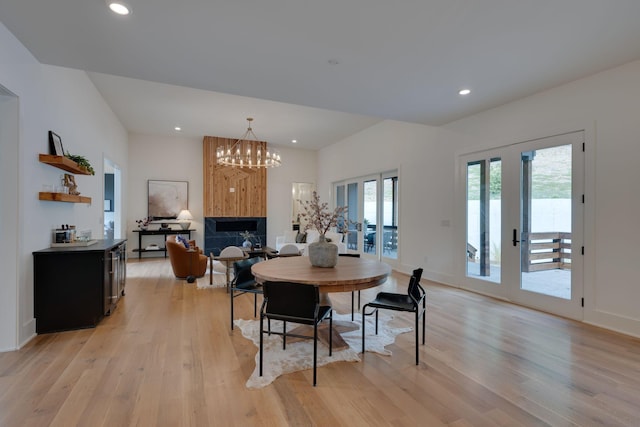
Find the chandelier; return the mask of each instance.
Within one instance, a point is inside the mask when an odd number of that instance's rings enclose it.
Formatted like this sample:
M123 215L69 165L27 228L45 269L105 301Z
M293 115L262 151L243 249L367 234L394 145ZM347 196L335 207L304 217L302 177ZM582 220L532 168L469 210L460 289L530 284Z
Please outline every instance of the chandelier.
M233 144L224 144L218 147L216 151L217 164L237 167L260 168L268 168L281 166L281 161L280 156L277 152L268 150L265 142L258 140L251 127L252 117L247 117L248 127L245 133Z

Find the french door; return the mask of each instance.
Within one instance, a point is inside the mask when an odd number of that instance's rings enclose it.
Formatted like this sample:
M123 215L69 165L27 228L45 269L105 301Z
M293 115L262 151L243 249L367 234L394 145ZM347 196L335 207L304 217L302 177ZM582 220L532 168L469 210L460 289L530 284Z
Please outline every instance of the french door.
M336 206L348 206L348 225L347 246L350 251L357 251L364 257L379 259L398 259L398 206L398 175L396 170L391 172L352 179L334 184L334 190Z
M582 317L583 265L582 261L584 170L584 132L574 132L461 156L461 180L464 184L466 222L465 239L459 243L464 246L464 273L463 286L532 307L564 316L578 319Z

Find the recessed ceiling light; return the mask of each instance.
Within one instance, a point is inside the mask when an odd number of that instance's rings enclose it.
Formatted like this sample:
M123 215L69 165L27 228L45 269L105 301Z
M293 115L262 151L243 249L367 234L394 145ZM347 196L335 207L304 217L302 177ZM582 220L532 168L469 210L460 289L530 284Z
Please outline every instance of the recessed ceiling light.
M181 127L177 126L173 128L177 131L181 131Z
M471 93L471 90L469 89L462 89L458 91L459 95L467 95Z
M118 0L106 0L106 2L111 11L112 11L117 14L122 15L127 15L131 13L131 7L126 3L122 1Z
M295 139L294 138L291 142L295 144L296 142L297 144L297 140Z

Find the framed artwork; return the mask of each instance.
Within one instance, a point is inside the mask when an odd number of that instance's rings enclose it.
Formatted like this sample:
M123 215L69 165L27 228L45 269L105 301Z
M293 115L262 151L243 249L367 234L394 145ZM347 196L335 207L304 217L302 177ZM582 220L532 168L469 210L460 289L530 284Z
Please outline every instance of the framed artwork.
M60 136L53 132L54 131L49 131L49 136L50 154L58 156L64 156L64 152Z
M153 220L176 219L180 211L188 209L188 181L176 181L148 180L148 215Z

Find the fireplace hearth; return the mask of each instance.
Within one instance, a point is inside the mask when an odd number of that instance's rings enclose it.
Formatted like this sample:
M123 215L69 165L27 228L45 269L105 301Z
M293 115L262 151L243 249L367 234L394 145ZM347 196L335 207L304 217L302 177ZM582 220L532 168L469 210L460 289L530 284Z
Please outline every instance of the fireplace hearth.
M253 243L266 244L266 217L205 217L205 255L212 253L216 256L219 255L220 251L228 246L241 246L244 240L240 234L241 232L248 231L254 235Z

